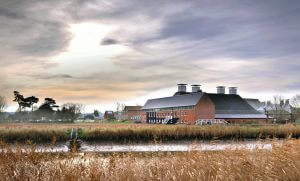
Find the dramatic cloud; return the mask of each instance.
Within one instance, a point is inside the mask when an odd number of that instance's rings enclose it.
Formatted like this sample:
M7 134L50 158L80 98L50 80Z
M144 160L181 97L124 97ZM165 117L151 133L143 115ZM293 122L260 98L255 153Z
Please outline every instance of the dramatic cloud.
M174 87L176 83L199 83L210 89L218 84L239 86L242 92L248 95L254 92L263 95L268 92L286 94L299 92L300 62L300 55L299 51L300 43L300 2L292 0L262 0L245 1L233 0L225 1L193 0L189 1L175 0L149 1L131 0L127 1L119 0L87 0L83 1L61 0L42 1L34 0L0 0L0 40L1 44L0 55L0 85L1 93L11 97L11 91L16 90L32 95L55 97L60 101L76 101L86 104L106 104L111 106L112 102L129 100L133 101L155 91L164 90Z

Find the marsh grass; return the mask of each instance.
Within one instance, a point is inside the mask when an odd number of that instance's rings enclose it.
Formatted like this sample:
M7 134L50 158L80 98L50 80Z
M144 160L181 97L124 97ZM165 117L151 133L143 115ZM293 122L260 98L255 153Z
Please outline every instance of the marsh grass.
M110 142L125 143L148 142L158 141L162 142L169 141L194 140L232 140L255 139L282 138L300 138L300 125L279 125L257 126L248 126L232 125L222 126L218 125L212 126L173 125L147 125L141 124L137 125L133 124L55 124L2 124L0 127L0 139L6 142L26 142L27 140L31 140L36 143L49 143L54 139L58 142L67 141L69 138L70 128L80 128L80 140L91 142Z
M300 176L300 140L294 140L290 139L283 142L282 146L278 147L274 145L272 150L262 150L256 149L251 151L247 150L230 150L210 152L161 153L126 153L118 154L116 153L103 155L101 154L81 154L67 153L63 154L43 153L36 153L34 150L34 144L30 149L23 151L20 146L14 153L7 144L1 144L2 150L0 153L0 170L1 180L82 180L98 180L113 181L136 180L140 181L155 180L236 180L299 180Z

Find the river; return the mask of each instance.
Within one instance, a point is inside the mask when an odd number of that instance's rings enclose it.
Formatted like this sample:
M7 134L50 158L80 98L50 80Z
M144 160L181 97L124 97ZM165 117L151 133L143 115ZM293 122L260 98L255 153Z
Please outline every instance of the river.
M253 140L255 141L225 141L203 142L176 142L153 144L99 144L83 143L80 149L80 152L96 152L100 153L119 152L178 152L201 151L220 151L225 150L248 149L246 150L260 149L271 150L274 145L281 146L283 141L279 140L273 141L259 141ZM69 150L67 144L61 143L53 146L41 145L35 145L35 152L68 152ZM19 147L23 150L29 150L33 147L26 145ZM11 146L12 150L16 150L16 145Z

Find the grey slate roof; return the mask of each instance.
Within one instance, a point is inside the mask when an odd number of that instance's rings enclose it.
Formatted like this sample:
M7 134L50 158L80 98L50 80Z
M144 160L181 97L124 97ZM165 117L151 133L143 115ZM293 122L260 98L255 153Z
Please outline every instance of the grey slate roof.
M250 99L248 98L243 100L247 101L246 102L256 110L262 113L266 112L265 111L265 104L264 102L260 102L259 99Z
M215 114L219 116L222 114L225 115L230 118L230 115L236 117L238 115L242 116L243 115L247 117L248 118L252 118L251 115L259 115L263 115L263 114L257 111L252 107L242 98L238 95L230 94L207 94L210 99L212 100L215 105ZM254 118L256 116L252 117ZM239 117L242 118L244 117Z
M177 107L188 106L193 106L197 104L202 97L203 95L203 93L199 92L200 93L195 93L183 95L180 95L169 97L155 99L151 99L146 102L142 109L144 110L148 109L167 108Z

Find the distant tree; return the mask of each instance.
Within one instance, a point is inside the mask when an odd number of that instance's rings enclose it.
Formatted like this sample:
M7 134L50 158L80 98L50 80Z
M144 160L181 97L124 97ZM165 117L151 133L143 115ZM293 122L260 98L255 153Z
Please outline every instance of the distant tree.
M56 105L56 101L54 99L50 98L45 98L44 103L40 106L38 110L43 111L50 112L54 112L54 108L58 108L60 106Z
M45 98L44 103L39 107L37 111L39 115L39 117L44 117L53 118L55 112L54 108L58 108L60 106L56 105L56 101L54 99L50 98Z
M84 116L84 120L94 120L95 119L93 115L89 114L89 115Z
M94 115L95 117L99 117L100 115L98 110L94 110Z
M291 104L293 111L293 116L295 120L300 120L300 94L295 95L293 98L292 98L290 102L291 102Z
M72 122L77 119L78 119L82 112L84 107L82 104L71 103L67 103L67 104L62 105L62 109L59 112L59 118L65 120L63 121L68 121Z
M28 97L26 98L17 91L14 91L14 97L15 97L13 101L18 103L19 106L18 111L20 112L24 110L26 108L31 108L31 109L33 113L33 105L37 103L38 103L39 99L34 96Z
M119 113L121 109L121 105L118 101L116 104L117 104L116 111L118 113Z
M7 105L5 97L1 96L0 97L0 118L2 118L2 113L3 113L5 108L6 108Z
M117 102L116 114L115 115L118 120L120 120L124 119L124 109L126 105L124 104L120 104L122 103Z
M18 103L19 106L17 111L20 112L26 107L24 107L25 105L25 100L24 96L19 93L18 91L14 91L14 100L13 101Z
M0 112L3 112L7 105L6 100L4 96L0 96Z
M34 97L36 96L33 96L25 98L26 106L27 104L30 108L31 106L31 110L33 113L34 108L34 104L37 104L39 102L39 98Z
M283 96L279 95L275 95L274 97L273 95L273 111L272 109L271 114L273 114L273 116L277 123L285 123L287 118L288 120L290 116L286 115L287 113L284 109L284 100L285 100Z
M300 109L300 94L298 94L294 96L291 100L291 104L293 108Z
M273 99L274 109L277 110L282 110L282 109L284 102L284 97L283 97L280 95L275 95L274 97L273 95Z

